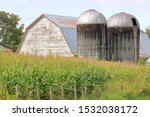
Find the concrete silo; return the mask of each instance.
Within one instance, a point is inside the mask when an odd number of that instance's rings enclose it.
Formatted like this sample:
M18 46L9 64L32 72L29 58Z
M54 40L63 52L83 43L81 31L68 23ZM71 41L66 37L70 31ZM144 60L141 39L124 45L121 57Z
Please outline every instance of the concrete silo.
M107 57L107 52L106 54L107 48L107 21L103 14L102 14L95 10L91 9L92 10L88 10L82 13L79 18L77 24L77 50L80 57L87 58L92 58L97 57L102 59L106 59Z
M137 62L139 58L140 39L140 26L138 21L137 18L130 14L123 12L122 12L114 15L109 18L107 23L108 27L108 47L109 49L108 54L108 58L109 60L122 61L133 62Z

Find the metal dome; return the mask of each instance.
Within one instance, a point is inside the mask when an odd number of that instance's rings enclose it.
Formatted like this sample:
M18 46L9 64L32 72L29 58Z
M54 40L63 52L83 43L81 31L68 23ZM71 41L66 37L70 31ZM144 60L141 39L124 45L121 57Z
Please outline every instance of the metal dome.
M107 21L104 15L97 11L93 9L89 9L91 10L88 10L82 13L79 17L77 24L104 24L105 23L106 25Z
M109 18L107 23L108 27L132 27L137 26L135 27L140 27L139 23L137 19L137 18L130 14L123 12L115 14Z

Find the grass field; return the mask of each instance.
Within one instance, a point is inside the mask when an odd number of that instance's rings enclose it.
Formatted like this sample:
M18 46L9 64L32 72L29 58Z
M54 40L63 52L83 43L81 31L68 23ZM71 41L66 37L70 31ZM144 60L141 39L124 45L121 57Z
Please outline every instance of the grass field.
M130 64L117 62L113 62L101 61L89 59L80 59L72 57L68 58L65 58L58 56L55 57L50 55L47 57L28 55L20 55L13 53L2 53L1 51L0 56L0 99L29 99L33 100L38 99L82 99L115 99L113 100L120 99L150 99L150 66Z

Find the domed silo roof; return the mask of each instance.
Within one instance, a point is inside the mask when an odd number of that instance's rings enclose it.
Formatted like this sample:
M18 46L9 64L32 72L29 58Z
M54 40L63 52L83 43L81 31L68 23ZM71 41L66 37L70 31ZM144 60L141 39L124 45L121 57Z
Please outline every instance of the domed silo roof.
M109 18L107 23L108 27L132 27L137 26L135 27L140 27L139 23L136 17L130 14L123 12L115 14Z
M107 22L107 21L104 15L97 11L93 9L89 9L91 10L88 10L82 13L79 17L77 24L106 24Z

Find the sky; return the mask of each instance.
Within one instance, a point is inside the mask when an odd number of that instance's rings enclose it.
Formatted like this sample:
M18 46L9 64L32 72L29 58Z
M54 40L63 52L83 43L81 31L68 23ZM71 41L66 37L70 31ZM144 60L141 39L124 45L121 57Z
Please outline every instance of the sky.
M94 9L100 12L108 19L114 14L121 12L125 12L129 13L133 15L138 19L142 30L145 30L146 27L150 25L150 0L0 0L0 11L4 11L16 14L21 18L20 24L25 24L25 28L26 27L31 23L38 17L42 14L44 13L47 14L57 15L68 16L72 16L76 17L80 16L81 13L89 9Z

